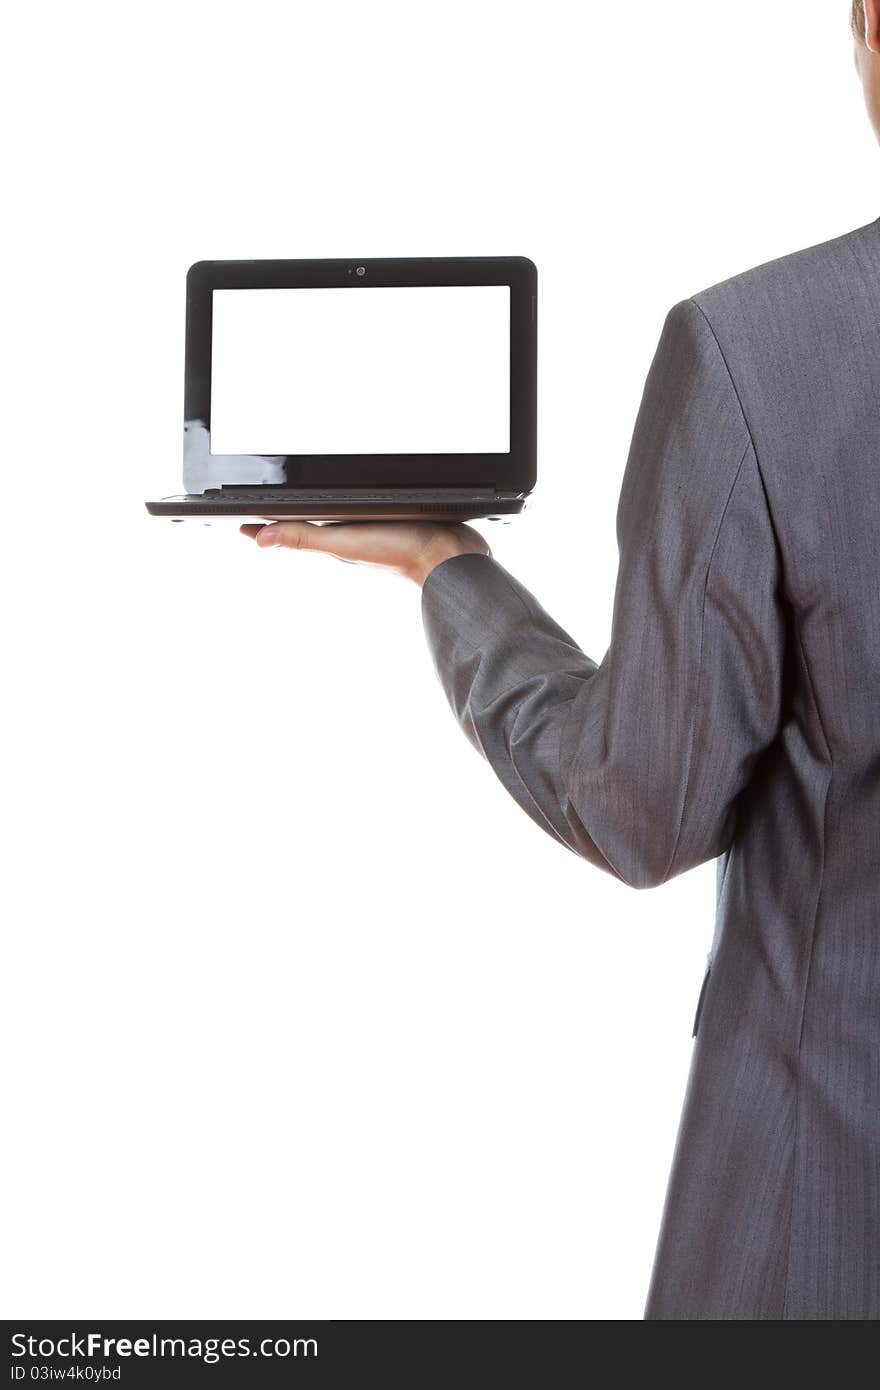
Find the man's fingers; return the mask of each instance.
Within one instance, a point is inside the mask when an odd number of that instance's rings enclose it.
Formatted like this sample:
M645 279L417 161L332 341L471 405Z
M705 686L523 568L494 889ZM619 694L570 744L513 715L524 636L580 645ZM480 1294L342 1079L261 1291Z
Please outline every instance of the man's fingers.
M260 548L278 547L325 553L349 564L363 564L385 567L411 578L427 572L425 565L431 558L436 565L439 555L475 552L488 553L488 547L481 536L465 527L418 521L362 520L317 524L303 520L267 520L263 527L252 523L241 526L242 532L252 538Z
M242 524L240 531L254 540L260 548L282 547L297 550L311 550L337 554L339 549L339 532L341 527L326 527L302 520L294 520L261 524ZM335 544L331 539L332 532L336 533Z
M339 528L332 526L320 525L302 520L295 520L272 523L263 528L257 537L257 544L266 547L277 545L294 550L309 550L336 553L336 547L331 540L331 533Z
M245 523L240 526L241 533L256 541L261 548L268 548L274 546L283 546L294 549L321 548L310 533L320 533L322 528L303 521L292 521L281 523Z
M307 541L304 533L309 524L303 521L291 521L282 523L276 522L270 523L261 528L256 537L257 543L261 548L280 546L293 549L307 548Z

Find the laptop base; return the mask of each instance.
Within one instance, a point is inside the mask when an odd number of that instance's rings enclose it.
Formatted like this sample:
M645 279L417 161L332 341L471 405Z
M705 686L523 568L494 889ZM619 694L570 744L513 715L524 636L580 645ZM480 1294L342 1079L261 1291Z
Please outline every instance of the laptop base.
M265 519L352 520L388 520L411 519L447 521L462 521L511 515L521 512L526 504L527 494L497 493L489 489L459 490L447 489L341 489L334 491L309 489L297 490L282 488L246 490L223 488L202 493L168 497L145 503L150 515L179 520L190 518L232 517Z

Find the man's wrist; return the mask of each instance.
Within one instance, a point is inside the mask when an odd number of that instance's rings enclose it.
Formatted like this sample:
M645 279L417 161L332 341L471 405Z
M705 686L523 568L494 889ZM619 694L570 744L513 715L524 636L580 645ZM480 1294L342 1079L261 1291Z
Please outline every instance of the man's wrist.
M423 586L430 573L446 560L467 554L489 554L488 546L484 549L475 544L463 541L452 535L448 536L444 535L432 540L418 558L410 576L419 586Z

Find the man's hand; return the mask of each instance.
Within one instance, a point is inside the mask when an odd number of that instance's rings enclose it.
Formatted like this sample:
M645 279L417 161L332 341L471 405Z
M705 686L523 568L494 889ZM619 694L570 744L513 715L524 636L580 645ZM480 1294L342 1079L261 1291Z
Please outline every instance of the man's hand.
M464 524L396 521L360 521L317 524L299 520L245 525L240 526L241 533L255 540L261 548L280 546L295 550L323 552L345 562L386 567L422 585L432 569L446 559L468 553L491 554L490 547L478 532Z

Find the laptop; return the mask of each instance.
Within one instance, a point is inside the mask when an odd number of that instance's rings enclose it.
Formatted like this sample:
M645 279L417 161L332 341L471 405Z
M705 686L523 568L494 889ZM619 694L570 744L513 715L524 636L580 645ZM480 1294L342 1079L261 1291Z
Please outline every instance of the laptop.
M413 518L451 520L500 517L521 512L536 482L537 270L525 257L199 261L187 274L183 494L146 502L148 513L178 521L216 517L303 518L322 520Z

